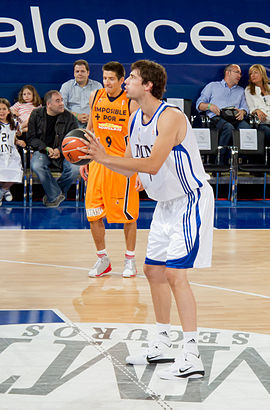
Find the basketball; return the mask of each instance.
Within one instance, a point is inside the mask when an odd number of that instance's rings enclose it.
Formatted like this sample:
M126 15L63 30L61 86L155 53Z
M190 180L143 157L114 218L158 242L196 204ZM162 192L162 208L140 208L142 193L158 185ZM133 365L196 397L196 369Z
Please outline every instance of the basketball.
M85 130L77 128L79 129L74 129L69 132L64 138L62 142L62 152L66 160L74 164L79 166L88 164L92 160L88 159L81 159L78 157L85 155L84 153L77 148L87 147L89 141L85 136Z

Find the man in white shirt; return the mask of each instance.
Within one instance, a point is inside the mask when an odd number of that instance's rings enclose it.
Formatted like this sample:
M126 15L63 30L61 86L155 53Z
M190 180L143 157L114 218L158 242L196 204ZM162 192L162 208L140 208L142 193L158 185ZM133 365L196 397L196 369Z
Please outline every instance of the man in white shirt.
M88 63L86 60L78 60L73 63L74 71L74 78L62 84L60 92L63 97L64 103L65 108L72 112L76 118L78 122L78 126L81 128L86 128L88 122L90 109L89 104L89 98L92 91L102 88L102 84L97 81L90 79L89 78L90 71Z

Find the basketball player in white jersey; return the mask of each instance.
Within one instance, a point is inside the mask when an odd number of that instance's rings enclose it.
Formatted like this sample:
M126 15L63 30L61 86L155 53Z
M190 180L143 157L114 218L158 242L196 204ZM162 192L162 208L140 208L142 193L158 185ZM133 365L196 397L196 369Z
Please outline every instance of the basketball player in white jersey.
M187 278L187 269L209 267L211 263L212 251L213 221L214 201L212 189L207 181L208 176L204 171L194 134L187 118L180 110L161 101L165 88L167 76L163 66L147 60L141 60L132 64L131 72L125 83L128 97L135 100L141 107L130 117L129 128L129 142L125 157L121 158L108 155L97 139L91 137L87 157L93 159L111 169L130 177L134 172L138 172L142 183L149 197L158 201L150 228L144 271L150 286L156 319L157 337L147 350L141 354L128 356L126 360L128 364L142 364L174 362L169 367L159 372L159 376L164 379L190 378L204 377L204 369L197 346L196 303ZM170 353L170 314L172 293L175 299L183 332L184 341L181 353L175 359Z

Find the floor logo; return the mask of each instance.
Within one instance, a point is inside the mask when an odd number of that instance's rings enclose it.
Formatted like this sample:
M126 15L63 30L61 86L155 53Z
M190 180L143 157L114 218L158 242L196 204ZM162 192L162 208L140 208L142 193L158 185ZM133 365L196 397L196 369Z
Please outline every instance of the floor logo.
M125 357L146 347L154 334L155 327L150 325L118 324L77 324L81 331L64 323L52 324L6 325L0 327L0 399L4 409L15 409L18 404L20 409L35 409L42 405L47 409L70 409L109 408L126 409L127 405L142 406L137 408L155 409L157 404L150 400L148 389L153 392L173 409L182 409L185 402L185 409L194 409L194 403L210 410L228 408L240 410L258 408L265 409L270 408L270 335L204 328L199 329L199 348L206 372L204 379L167 381L158 378L157 371L165 365L125 366ZM182 344L183 334L178 328L172 327L171 338L173 344L172 351L177 355ZM97 344L89 343L89 339L94 340ZM73 407L74 402L79 407ZM84 336L89 335L88 341ZM54 403L60 403L58 407Z

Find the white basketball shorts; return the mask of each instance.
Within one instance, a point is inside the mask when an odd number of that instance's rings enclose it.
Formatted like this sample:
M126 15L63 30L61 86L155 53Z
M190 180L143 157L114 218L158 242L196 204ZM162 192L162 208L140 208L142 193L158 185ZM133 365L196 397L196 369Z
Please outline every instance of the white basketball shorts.
M145 264L152 265L165 265L170 268L182 269L191 268L202 268L211 266L212 252L214 209L214 201L213 190L207 181L203 187L191 192L186 196L168 201L158 203L154 212L149 234Z

